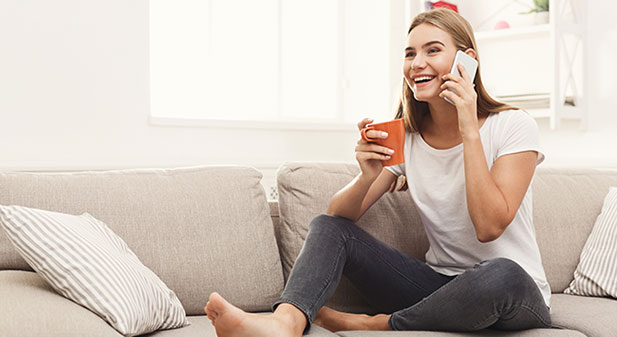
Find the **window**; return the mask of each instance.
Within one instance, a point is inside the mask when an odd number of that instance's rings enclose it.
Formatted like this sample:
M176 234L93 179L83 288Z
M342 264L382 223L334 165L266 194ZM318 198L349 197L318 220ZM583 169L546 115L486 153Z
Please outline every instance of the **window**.
M388 2L376 0L355 1L349 0L181 0L175 1L151 0L150 5L150 63L151 115L155 120L249 121L269 124L303 122L335 125L356 123L361 118L369 116L377 120L391 118L393 114L393 102L399 87L392 85L390 21L391 10Z

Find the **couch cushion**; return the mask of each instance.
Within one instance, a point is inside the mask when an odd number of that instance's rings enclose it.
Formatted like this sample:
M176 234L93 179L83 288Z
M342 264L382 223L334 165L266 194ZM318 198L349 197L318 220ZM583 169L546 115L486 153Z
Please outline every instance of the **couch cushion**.
M562 293L571 282L583 247L601 210L604 199L608 192L610 186L617 186L617 170L603 170L581 169L576 170L543 168L539 166L533 184L533 200L534 224L547 278L553 292Z
M307 235L309 223L315 217L326 212L331 197L354 178L359 172L357 165L338 163L285 163L278 169L277 182L279 191L280 227L280 238L279 242L285 275L287 277ZM372 206L357 224L366 231L404 253L424 260L424 255L428 249L428 243L422 224L408 192L395 192L386 194ZM350 312L376 312L360 296L347 279L343 278L335 294L328 305L334 308Z
M122 337L117 332L92 312L60 296L35 272L6 270L0 272L0 297L2 301L0 308L0 336L97 337ZM617 300L597 298L589 298L569 295L555 294L553 298L552 316L554 325L574 329L579 329L589 336L610 336L617 328L614 317L617 317ZM441 336L445 337L468 336L552 336L560 337L573 336L584 336L580 333L570 330L548 329L536 329L527 331L506 333L488 330L471 334L417 331L403 332L368 332L364 331L340 332L336 335L349 337L426 336ZM186 337L196 336L215 337L214 329L205 315L187 317L192 325L178 329L155 332L144 336L169 337L177 336ZM322 337L336 336L314 325L308 336Z
M202 315L200 316L189 316L188 318L192 325L178 329L158 331L150 334L144 335L141 337L217 337L214 327L210 322L206 315ZM318 326L312 326L308 333L303 335L303 337L337 337L336 335Z
M57 294L38 274L28 271L4 270L0 272L0 297L2 301L0 308L0 336L34 336L57 337L123 337L119 333L92 312ZM206 315L188 316L190 325L182 328L158 331L141 336L155 337L216 337L215 331ZM310 337L336 337L332 333L318 326L312 326L308 334L304 335Z
M188 324L185 312L177 297L153 272L143 265L122 239L110 230L107 225L86 213L78 216L40 210L19 206L0 206L0 223L11 241L30 266L60 294L87 308L97 314L123 335L138 335L162 329L178 328Z
M581 332L590 337L616 336L617 332L617 300L608 298L586 297L573 295L559 294L553 294L551 302L551 314L552 322L555 327L559 327L581 331Z
M264 191L260 183L261 173L252 168L232 166L228 167L203 167L172 169L149 169L91 172L57 173L0 173L0 204L11 204L72 214L89 213L105 223L127 243L143 263L157 274L178 296L188 314L201 314L210 292L218 291L231 302L246 310L253 311L269 310L282 291L283 279L278 251ZM4 235L0 232L0 269L30 269Z
M485 330L467 333L448 332L428 331L404 331L388 332L378 331L376 332L360 331L338 332L337 334L343 337L430 337L471 337L475 336L496 337L516 337L520 336L525 337L584 337L585 335L577 331L572 330L552 329L530 329L532 330L516 331L507 331Z
M2 270L0 274L0 297L2 301L0 308L0 336L18 336L81 337L85 336L94 337L121 337L121 335L98 316L85 308L57 294L38 274L28 271L18 271Z

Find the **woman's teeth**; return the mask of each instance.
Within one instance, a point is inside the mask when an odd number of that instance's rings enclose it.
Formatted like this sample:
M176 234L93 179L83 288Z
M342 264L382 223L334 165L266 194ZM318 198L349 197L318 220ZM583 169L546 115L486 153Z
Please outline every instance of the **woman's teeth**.
M433 76L422 76L420 77L414 78L414 82L417 83L421 83L429 81L433 79L435 77Z

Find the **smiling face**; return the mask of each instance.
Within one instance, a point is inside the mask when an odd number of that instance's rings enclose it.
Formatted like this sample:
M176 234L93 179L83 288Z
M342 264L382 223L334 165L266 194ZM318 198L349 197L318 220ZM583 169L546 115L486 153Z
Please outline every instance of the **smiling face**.
M438 96L442 89L439 88L443 82L440 77L450 72L457 50L454 41L450 35L444 31L431 24L423 23L412 29L408 36L408 40L405 52L405 58L403 66L403 71L406 82L413 92L416 100L421 101L429 102L433 100L444 100Z

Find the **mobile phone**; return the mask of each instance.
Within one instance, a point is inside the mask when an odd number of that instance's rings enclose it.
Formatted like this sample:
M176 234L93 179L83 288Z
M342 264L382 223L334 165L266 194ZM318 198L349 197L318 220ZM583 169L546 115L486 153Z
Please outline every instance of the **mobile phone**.
M456 54L455 59L450 72L452 74L456 74L462 76L458 70L457 65L459 63L461 63L465 69L471 80L473 83L478 66L478 62L473 58L462 51L458 50ZM446 97L443 98L451 104L455 104ZM455 93L457 92L452 89L447 89Z

